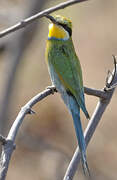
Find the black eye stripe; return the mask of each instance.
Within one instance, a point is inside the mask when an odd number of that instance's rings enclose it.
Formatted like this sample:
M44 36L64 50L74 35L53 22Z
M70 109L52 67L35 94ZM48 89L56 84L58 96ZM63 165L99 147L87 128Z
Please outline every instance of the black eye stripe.
M63 27L69 34L70 37L72 34L72 29L65 24L63 24L59 22L53 17L47 14L45 14L46 17L52 21L50 22L54 22L52 23L57 24Z
M71 37L72 33L72 29L70 28L65 24L57 23L64 28L69 34Z

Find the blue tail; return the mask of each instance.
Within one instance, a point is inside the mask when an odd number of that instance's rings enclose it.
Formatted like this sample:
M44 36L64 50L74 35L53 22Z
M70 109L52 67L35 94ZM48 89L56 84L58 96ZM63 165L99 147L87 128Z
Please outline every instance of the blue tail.
M90 172L89 170L87 161L86 156L86 146L84 137L81 123L80 118L80 108L76 101L73 97L70 97L69 101L70 105L69 107L73 118L75 128L76 134L78 141L79 147L81 154L82 165L84 173L85 174L89 173L88 174L90 177Z

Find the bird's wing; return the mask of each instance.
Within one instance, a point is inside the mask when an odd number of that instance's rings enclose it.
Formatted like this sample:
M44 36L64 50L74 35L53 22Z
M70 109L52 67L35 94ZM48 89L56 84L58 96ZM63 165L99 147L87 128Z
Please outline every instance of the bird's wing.
M75 53L74 47L73 46L63 45L59 47L59 52L56 56L56 60L54 57L52 62L55 70L59 77L59 78L66 89L66 91L70 92L75 98L77 102L85 114L88 119L89 117L89 116L85 106L84 95L83 83L82 78L82 73L80 63Z

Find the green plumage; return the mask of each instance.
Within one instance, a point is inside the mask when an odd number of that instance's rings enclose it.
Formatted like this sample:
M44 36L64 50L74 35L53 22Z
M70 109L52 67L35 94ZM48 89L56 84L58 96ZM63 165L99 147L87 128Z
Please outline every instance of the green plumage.
M73 45L71 37L70 39L66 41L54 40L48 40L47 42L46 57L48 64L52 64L52 66L53 66L61 81L61 82L68 91L73 94L77 101L77 102L85 114L88 119L89 117L89 116L85 106L84 99L84 91L83 84L81 67L80 62L75 52L74 46Z
M55 26L51 24L50 29L50 33L48 37L46 51L46 58L51 79L56 88L61 95L61 96L68 108L72 116L75 128L77 138L81 155L82 164L84 172L84 173L88 172L88 174L90 174L86 158L86 146L82 128L82 125L80 119L80 107L88 119L89 115L87 111L85 106L84 91L83 85L82 72L80 62L75 52L71 36L72 34L72 26L71 21L66 18L59 16L55 16L54 19L51 15L47 15L47 19L48 18L52 21ZM63 38L63 34L65 35ZM61 33L62 35L59 34Z

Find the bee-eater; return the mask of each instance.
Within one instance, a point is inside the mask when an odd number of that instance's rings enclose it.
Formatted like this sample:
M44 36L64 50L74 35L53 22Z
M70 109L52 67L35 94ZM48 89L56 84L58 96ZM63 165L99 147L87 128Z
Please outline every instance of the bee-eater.
M67 18L63 17L59 15L53 16L47 15L45 16L51 20L51 22L49 25L49 31L46 49L46 58L50 75L52 83L56 88L59 93L60 93L63 100L72 116L74 123L77 138L81 155L82 165L84 173L88 172L89 175L89 170L86 157L86 148L84 136L80 118L80 108L81 108L85 115L87 119L89 119L89 115L86 108L85 104L84 93L83 85L82 72L80 62L76 54L72 40L72 22Z

